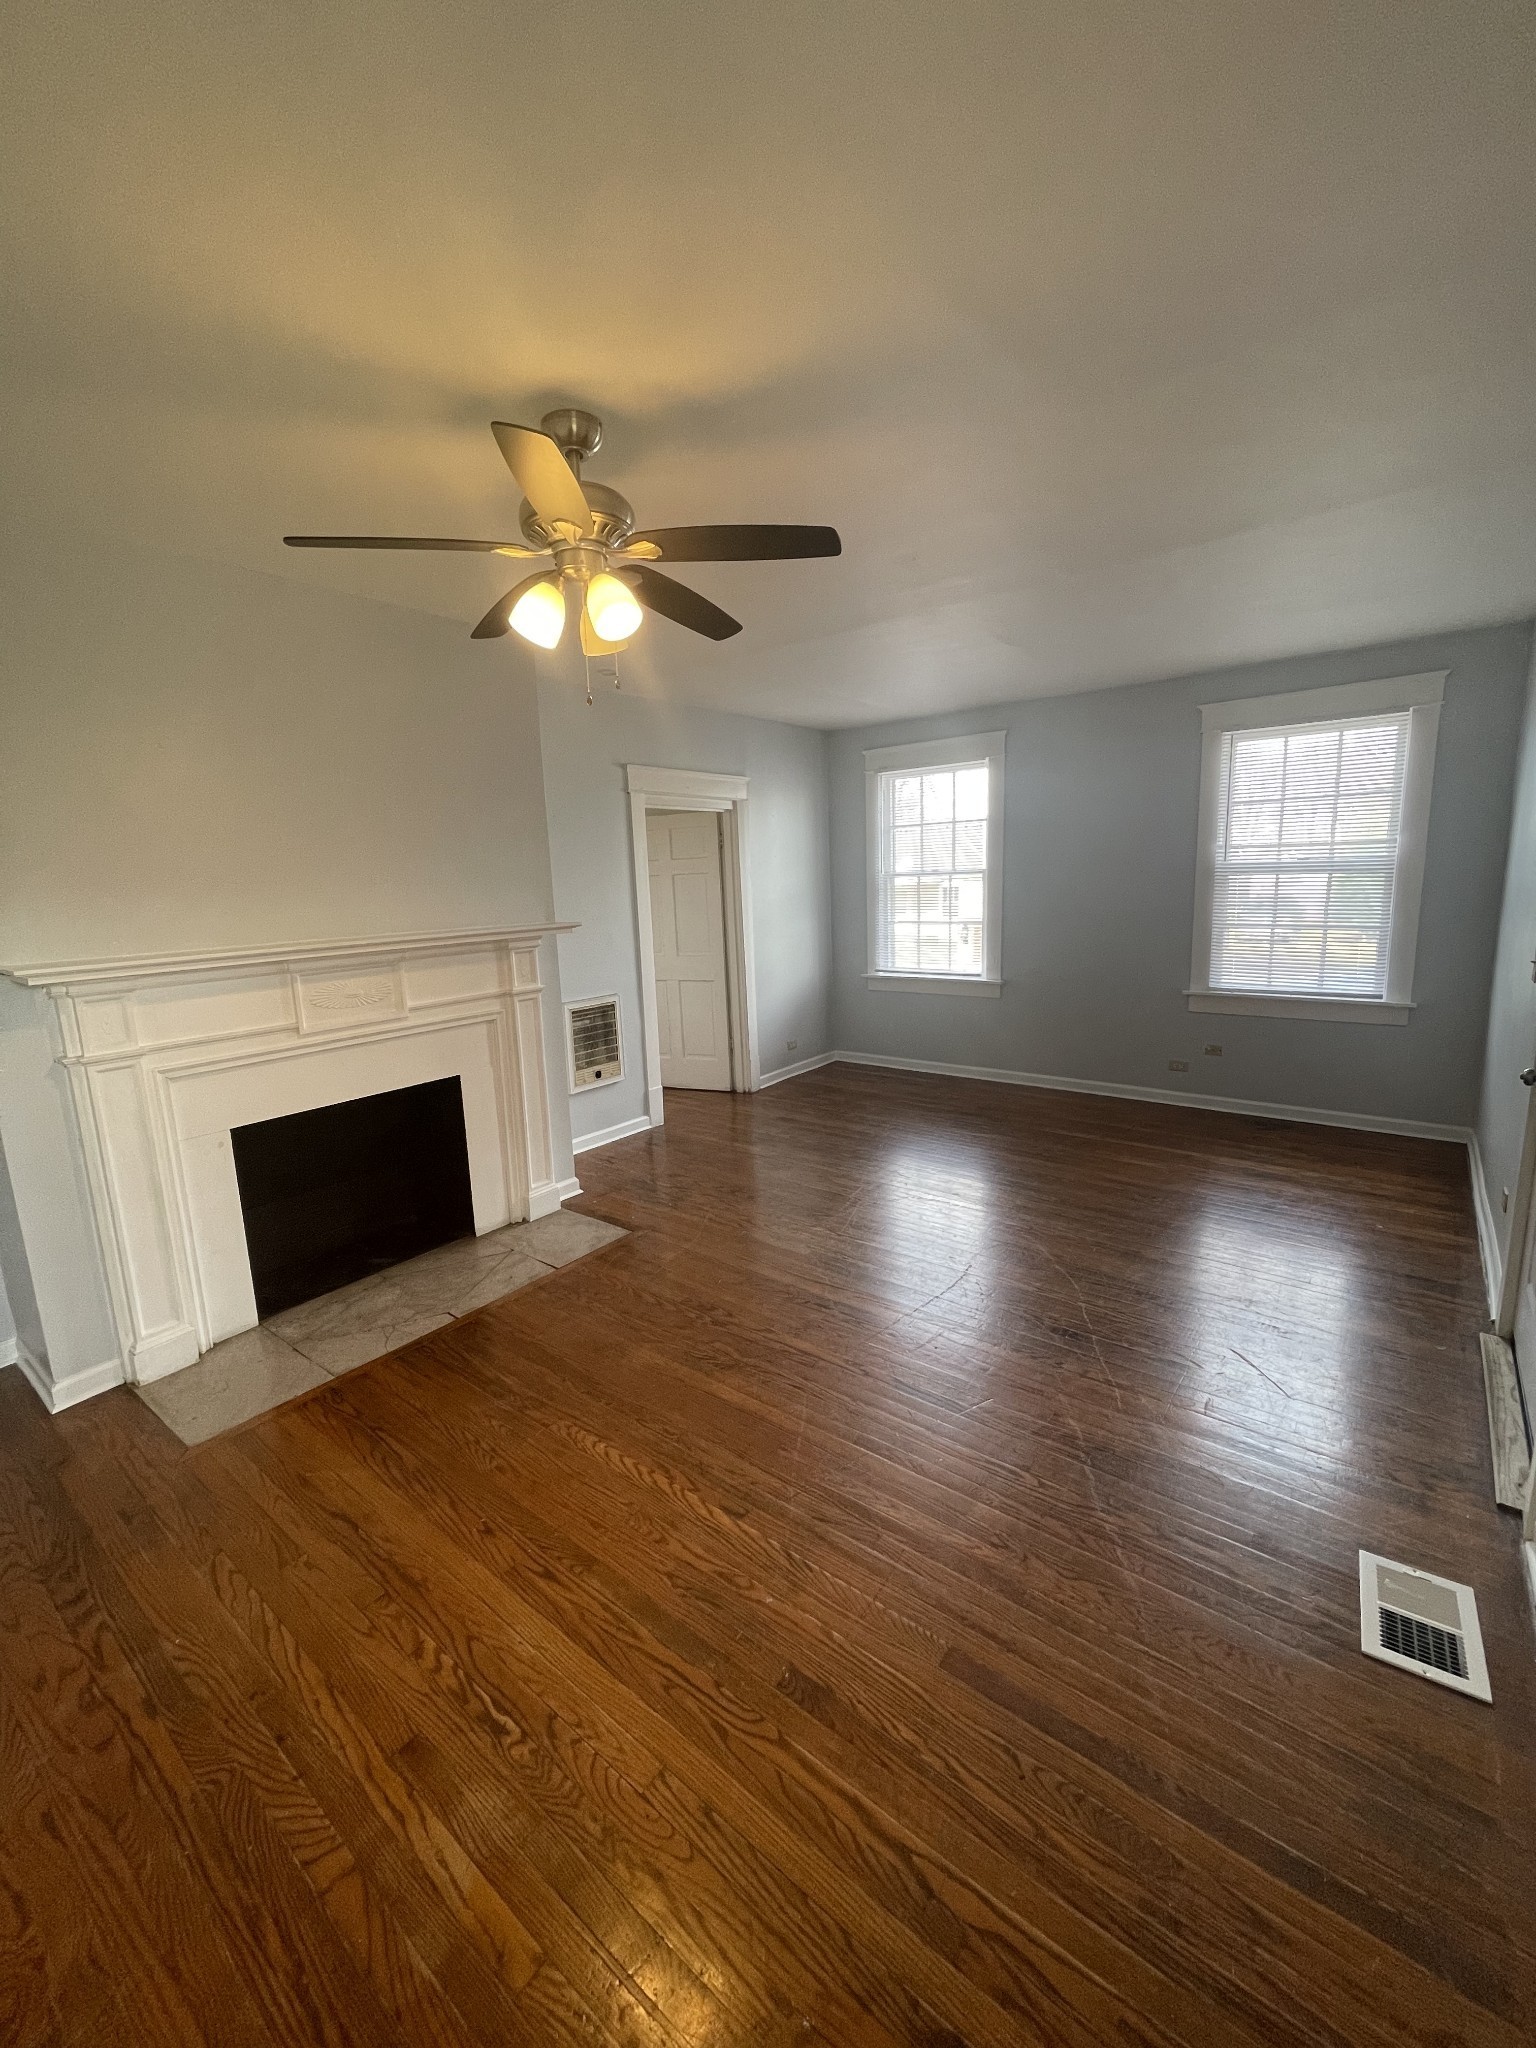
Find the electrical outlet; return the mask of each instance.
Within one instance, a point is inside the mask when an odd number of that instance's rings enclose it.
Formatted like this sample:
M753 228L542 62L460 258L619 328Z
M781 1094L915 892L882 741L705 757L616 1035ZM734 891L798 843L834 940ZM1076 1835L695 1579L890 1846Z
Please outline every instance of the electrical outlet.
M798 1049L798 1039L791 1039L786 1042L786 1050L792 1053Z
M1185 1073L1189 1072L1189 1061L1178 1059L1168 1061L1168 1068L1169 1072Z
M1206 1056L1222 1056L1223 1050L1222 1046L1217 1043L1209 1043L1204 1046L1203 1051Z
M1507 1213L1509 1205L1510 1195L1510 1191L1507 1186L1501 1189L1501 1211Z

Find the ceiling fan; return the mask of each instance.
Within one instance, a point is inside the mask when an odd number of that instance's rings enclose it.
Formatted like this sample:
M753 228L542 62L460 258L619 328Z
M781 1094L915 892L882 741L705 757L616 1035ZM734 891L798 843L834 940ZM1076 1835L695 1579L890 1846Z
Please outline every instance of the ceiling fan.
M568 596L577 600L582 651L593 655L622 650L649 610L718 642L743 630L739 622L695 591L650 565L659 562L753 561L837 556L842 552L839 534L829 526L735 524L637 530L630 503L610 487L582 480L581 464L602 445L602 423L593 413L564 407L544 415L540 429L493 421L492 432L525 498L520 510L520 528L528 544L445 538L290 535L284 544L294 547L406 549L494 553L520 560L549 560L498 600L472 630L474 639L499 637L511 629L540 647L555 647L567 623Z

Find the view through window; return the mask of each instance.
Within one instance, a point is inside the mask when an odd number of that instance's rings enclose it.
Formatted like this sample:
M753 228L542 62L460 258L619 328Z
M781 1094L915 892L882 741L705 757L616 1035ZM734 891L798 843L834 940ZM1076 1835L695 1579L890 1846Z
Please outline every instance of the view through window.
M888 771L880 776L880 868L879 967L885 971L981 978L986 969L985 951L989 769L985 762L916 771Z
M1232 732L1225 741L1218 805L1219 822L1212 905L1211 988L1380 998L1387 987L1394 889L1410 721L1407 712L1319 727Z

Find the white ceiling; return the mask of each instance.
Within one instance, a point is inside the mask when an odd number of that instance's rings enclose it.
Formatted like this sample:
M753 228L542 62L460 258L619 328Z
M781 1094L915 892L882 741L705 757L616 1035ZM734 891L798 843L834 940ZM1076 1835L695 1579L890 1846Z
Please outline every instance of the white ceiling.
M512 576L489 558L298 556L278 543L291 530L514 535L517 497L486 426L574 400L605 415L609 440L590 473L626 491L647 525L735 519L834 521L842 560L688 571L747 628L720 648L653 619L628 658L631 688L826 725L1106 684L1536 612L1536 8L1487 0L942 0L587 0L579 7L466 0L263 0L244 9L185 0L10 0L0 170L7 363L3 452L13 504L79 529L87 584L91 538L127 537L473 621Z

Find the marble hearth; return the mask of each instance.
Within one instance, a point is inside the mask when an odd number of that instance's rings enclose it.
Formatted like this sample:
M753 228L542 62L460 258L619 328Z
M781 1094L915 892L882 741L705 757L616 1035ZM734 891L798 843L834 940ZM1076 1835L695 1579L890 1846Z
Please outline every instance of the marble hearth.
M192 1366L138 1388L140 1397L183 1442L191 1446L238 1426L437 1330L625 1237L623 1229L597 1218L563 1209L542 1218L443 1246L278 1314L214 1346Z

